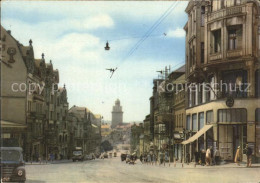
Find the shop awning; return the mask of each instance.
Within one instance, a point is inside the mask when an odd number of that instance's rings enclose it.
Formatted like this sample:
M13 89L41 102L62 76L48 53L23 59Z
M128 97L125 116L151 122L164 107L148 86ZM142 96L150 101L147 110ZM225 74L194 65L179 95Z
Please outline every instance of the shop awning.
M24 124L17 123L8 121L1 120L1 128L25 128L28 127Z
M201 129L194 135L185 141L184 140L181 144L185 145L190 143L196 140L197 139L212 127L214 125L206 125Z

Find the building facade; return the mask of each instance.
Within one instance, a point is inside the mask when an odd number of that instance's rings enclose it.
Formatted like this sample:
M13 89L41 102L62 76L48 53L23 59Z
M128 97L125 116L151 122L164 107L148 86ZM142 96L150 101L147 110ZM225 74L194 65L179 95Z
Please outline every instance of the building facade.
M247 143L253 149L255 161L259 160L260 155L259 124L259 72L259 36L260 32L259 21L259 1L233 0L228 1L194 1L189 3L186 9L188 16L188 21L184 28L186 32L186 77L187 81L190 85L187 95L186 118L186 139L183 143L185 150L185 154L194 160L194 153L209 147L214 149L219 148L222 159L232 161L238 146L244 148Z

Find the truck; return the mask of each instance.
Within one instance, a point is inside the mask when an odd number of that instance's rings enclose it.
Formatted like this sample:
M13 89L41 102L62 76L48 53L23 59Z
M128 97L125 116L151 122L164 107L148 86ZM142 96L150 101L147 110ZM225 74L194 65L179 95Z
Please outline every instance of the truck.
M82 147L75 147L72 153L72 158L73 162L78 161L76 160L80 161L83 161L84 159L84 155Z
M22 151L23 151L21 147L0 147L1 156L0 154L1 162L0 161L1 169L1 182L17 182L24 183L26 180L26 172L25 170Z

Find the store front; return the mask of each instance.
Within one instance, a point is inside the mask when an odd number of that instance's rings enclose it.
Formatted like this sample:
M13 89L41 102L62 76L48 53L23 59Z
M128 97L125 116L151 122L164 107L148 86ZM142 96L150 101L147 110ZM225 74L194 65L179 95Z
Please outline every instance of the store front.
M247 141L247 113L246 109L231 108L229 109L219 109L218 112L218 138L220 154L222 159L224 160L228 160L233 161L235 156L236 150L239 146L243 149L245 148Z

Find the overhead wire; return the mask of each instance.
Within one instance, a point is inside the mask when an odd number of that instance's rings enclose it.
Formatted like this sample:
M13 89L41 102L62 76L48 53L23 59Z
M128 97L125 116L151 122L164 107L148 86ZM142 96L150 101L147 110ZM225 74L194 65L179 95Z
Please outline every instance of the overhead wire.
M169 16L171 12L175 9L178 3L179 2L174 2L163 14L144 35L134 46L122 60L121 64L124 61L134 53L139 47L151 34L162 22L165 18Z

